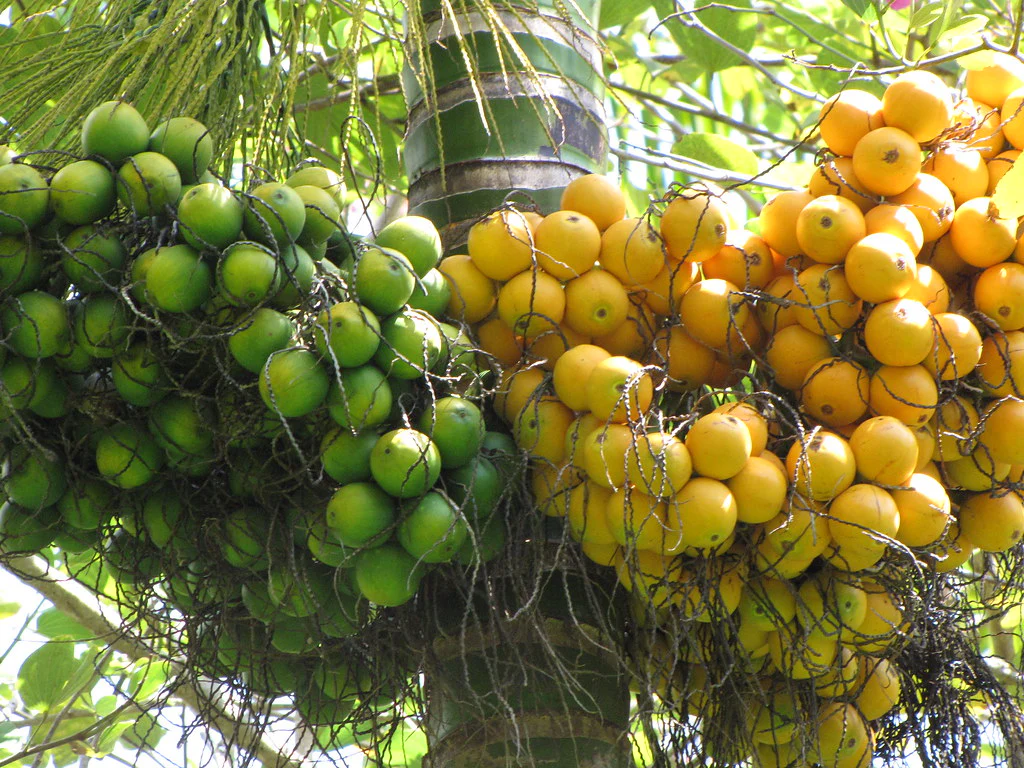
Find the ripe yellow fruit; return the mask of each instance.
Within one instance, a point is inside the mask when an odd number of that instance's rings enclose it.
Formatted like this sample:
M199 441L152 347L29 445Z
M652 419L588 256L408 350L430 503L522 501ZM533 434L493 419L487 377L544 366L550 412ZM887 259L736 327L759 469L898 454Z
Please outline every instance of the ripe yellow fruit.
M653 342L651 362L664 370L668 377L667 385L675 391L689 391L710 382L717 359L714 351L691 337L681 325L674 325L659 331Z
M869 654L880 654L906 633L908 626L903 617L903 610L891 594L883 586L873 579L862 578L861 587L868 595L868 609L865 620L852 634L851 645L861 652Z
M888 659L865 656L858 675L857 688L858 692L855 701L861 715L868 721L875 720L885 715L898 705L901 692L901 684L897 669Z
M978 548L987 552L1004 552L1019 542L1024 534L1024 504L1018 494L1011 490L994 490L983 493L971 494L960 506L958 520L961 531Z
M1024 391L1024 331L1013 331L1002 334L990 335L983 340L982 350L977 369L982 388L991 396L1002 397Z
M910 188L921 168L921 152L917 141L908 133L898 128L887 126L871 131L858 141L852 156L854 170L860 182L869 192L884 196L893 196L901 194Z
M802 290L797 287L795 276L789 273L780 275L770 282L763 292L755 307L755 311L762 326L772 336L782 329L791 325L798 324L797 315L797 307L799 303L806 303Z
M938 390L932 375L921 365L913 366L883 366L874 373L871 379L869 393L869 405L874 414L893 416L909 426L915 426L926 422L931 418L938 401Z
M468 251L473 263L481 273L494 280L505 281L529 268L533 262L532 234L525 218L518 211L503 209L488 216L471 227L468 237Z
M640 357L649 346L654 334L655 320L651 312L644 304L631 300L627 312L627 319L611 333L593 338L593 343L604 348L614 355Z
M830 534L834 542L839 546L859 548L869 548L876 544L884 544L886 539L895 537L900 524L899 510L893 497L885 490L874 484L853 484L829 504L830 517L828 524Z
M825 195L810 202L803 208L797 218L796 227L797 240L804 254L819 263L832 264L842 263L851 247L866 235L864 216L855 204L844 198L833 195Z
M985 159L979 151L957 143L938 148L926 161L921 169L937 178L949 189L955 205L959 205L968 200L988 194L989 173Z
M661 498L669 497L679 492L690 479L693 471L692 460L684 442L674 435L659 431L653 431L638 435L626 454L626 481L644 493Z
M612 356L604 349L590 344L581 344L565 352L555 364L552 377L555 392L561 401L574 411L588 411L587 396L587 382L595 366Z
M534 241L537 264L546 272L559 280L569 280L589 272L596 263L601 251L602 236L596 224L588 217L575 211L561 210L548 215L538 224Z
M956 396L945 401L936 409L932 422L936 432L936 440L934 452L931 458L935 461L950 462L958 460L969 454L972 448L975 434L979 421L979 415L973 403L964 396Z
M1012 331L1024 328L1024 264L1009 262L988 267L979 275L975 284L973 294L975 309L988 317L1003 331Z
M875 206L864 215L866 234L883 233L889 234L897 237L906 243L915 257L920 253L924 243L924 234L920 223L912 211L907 207L888 203Z
M728 230L728 212L722 200L710 194L690 190L673 199L668 205L661 219L661 235L665 242L670 257L678 261L685 260L698 263L713 257L726 241Z
M762 236L771 249L786 259L800 255L802 251L796 236L796 221L803 208L816 197L808 190L788 190L779 193L770 198L762 208L759 217L760 229Z
M935 344L935 332L932 315L924 305L912 299L901 298L878 304L869 311L863 327L863 335L866 348L877 361L885 365L908 366L923 363L931 354Z
M900 489L894 489L891 493L899 511L899 526L895 538L907 546L916 547L927 547L942 538L950 522L951 516L951 503L946 490L941 483L934 478L920 473L914 473L901 484L907 487Z
M569 496L573 488L582 484L578 475L562 465L542 461L531 464L530 471L530 486L534 501L537 507L545 516L554 517L565 517Z
M528 363L535 363L547 370L552 371L558 360L566 351L589 341L589 337L584 336L567 326L564 322L556 328L543 331L538 336L522 339L523 352Z
M957 254L967 263L975 267L986 268L1008 259L1014 251L1017 241L1017 218L999 218L991 197L978 197L966 202L956 209L949 232L951 243Z
M593 368L587 383L587 401L589 409L598 419L620 423L639 419L650 409L653 399L653 383L650 376L639 362L625 356L613 356L600 362Z
M937 315L948 311L951 297L951 292L942 275L929 264L918 264L916 268L916 276L904 298L916 300L923 304L931 313Z
M828 768L866 768L870 767L873 748L873 738L870 728L855 706L851 704L833 702L823 706L818 715L815 761Z
M984 427L979 439L994 461L1013 465L1024 465L1024 401L1017 397L1007 397L992 403L985 411L983 420Z
M535 337L544 332L551 332L562 322L565 312L566 299L562 285L557 279L540 270L531 270L517 274L499 289L497 307L499 316L515 333L528 337Z
M797 493L816 501L827 501L839 495L852 484L856 474L855 459L848 442L837 434L825 431L816 431L802 439L795 441L787 454L786 465L788 478L794 485Z
M653 279L636 287L636 294L642 297L647 307L658 316L669 317L674 315L685 291L700 278L700 265L694 262L682 262L668 261Z
M585 481L569 489L565 512L566 522L570 536L577 542L601 546L617 545L616 539L608 525L606 510L608 499L612 495L611 491L589 480Z
M987 59L984 66L968 68L965 80L966 91L970 98L996 108L1003 103L1011 92L1024 86L1024 63L1014 56L1003 52L987 51L984 55Z
M935 241L948 231L952 223L955 207L951 191L936 177L924 172L918 174L910 186L903 192L890 198L889 202L906 207L916 216L922 229L925 243Z
M795 621L769 634L769 654L776 670L783 676L793 680L804 680L819 676L825 673L832 667L839 653L839 638L820 635L808 635Z
M592 432L605 426L592 414L587 412L576 417L567 430L565 438L565 455L567 463L579 469L585 470L583 462L583 446L586 439Z
M882 102L876 95L854 88L848 88L828 99L823 105L819 113L819 130L823 140L828 148L837 155L852 155L856 143L867 133L885 125L882 113Z
M951 489L979 492L992 490L1008 478L1011 468L1009 464L996 462L984 446L977 446L967 457L943 463L941 471L947 485Z
M996 186L1020 155L1021 151L1016 149L1003 151L988 161L986 165L989 178L986 194L990 196L994 193Z
M772 631L789 624L796 617L796 588L787 581L766 576L760 576L748 580L744 586L739 607L742 620L767 631Z
M765 450L768 440L768 422L752 403L740 401L727 401L716 407L713 412L721 413L737 417L744 423L751 435L752 446L751 451L751 456L758 456Z
M471 324L478 323L486 317L496 305L497 291L493 280L482 273L468 255L453 255L445 258L440 262L437 268L445 277L448 282L451 292L446 312L449 317Z
M630 305L628 294L620 281L610 273L599 269L594 269L566 283L565 289L565 307L564 322L576 332L588 338L605 336L614 332L626 321Z
M886 88L882 98L882 112L885 124L906 131L917 143L924 144L932 141L948 128L953 116L953 104L950 90L942 80L932 73L920 69L901 74Z
M785 502L788 489L788 485L784 471L775 463L760 456L751 456L737 474L736 472L726 483L736 501L738 521L743 523L754 524L767 522L779 514Z
M863 301L853 290L842 267L817 264L799 272L792 295L794 315L798 323L806 329L827 336L836 336L853 327L859 319Z
M738 230L729 233L726 244L711 258L700 264L705 278L723 279L737 286L749 288L764 288L775 276L775 268L770 249L765 241L760 236L744 230Z
M486 358L490 356L506 369L515 365L522 359L523 351L521 340L509 326L498 316L484 322L477 327L476 334L480 349L484 354L479 355L485 361L483 365L488 365Z
M505 370L502 374L501 381L495 394L495 408L498 414L507 422L511 423L527 404L544 396L544 372L538 368L520 368L514 367Z
M655 279L665 266L666 259L661 238L646 220L630 218L617 221L608 227L602 234L599 260L601 267L616 277L626 286L642 285Z
M979 151L986 160L992 159L1004 149L1006 142L1002 129L999 107L993 108L969 99L963 99L954 106L954 122L968 133L968 146Z
M851 289L856 296L871 303L879 303L901 298L910 290L916 276L916 260L908 246L896 236L884 233L879 233L864 237L851 247L844 265L845 277Z
M665 523L666 505L663 501L626 486L612 493L607 499L605 511L608 528L615 541L628 550L633 549L647 550L664 554L667 548L674 540Z
M690 428L684 441L692 459L694 471L704 476L720 480L729 479L741 470L751 456L752 446L751 434L745 423L735 416L722 413L711 413L697 419Z
M550 397L528 403L513 422L513 433L517 446L533 459L542 459L555 464L563 462L565 458L566 433L574 418L573 412L559 400Z
M858 475L868 481L884 486L902 486L916 470L919 456L918 442L913 431L899 420L889 416L875 416L857 425L850 437L849 441L856 463Z
M689 334L699 341L711 347L719 349L724 348L728 342L730 327L743 327L749 315L749 307L738 287L724 280L710 279L694 283L684 294L679 306L679 315Z
M852 157L841 157L830 158L817 166L808 181L808 191L816 198L829 195L836 195L854 204L862 213L866 213L878 203L878 197L868 192L854 171Z
M634 439L633 433L625 424L604 424L593 430L583 438L581 450L582 464L589 479L610 490L617 490L625 485L625 456Z
M671 552L682 552L686 547L705 548L716 547L728 538L735 530L738 512L735 500L725 483L707 477L693 477L680 491L668 500L666 509L667 527L672 534L668 537L672 545Z
M626 198L617 184L606 177L598 174L588 174L572 180L566 187L561 197L560 208L567 211L575 211L583 214L593 221L602 232L617 222L626 216Z
M953 520L950 524L945 534L932 549L935 570L943 574L957 569L969 560L977 548L962 533L957 522Z
M817 420L829 426L837 428L851 424L861 418L868 410L869 376L865 368L856 362L831 356L819 362L808 371L800 390L800 398L804 411Z
M827 337L809 330L798 324L783 327L771 337L765 355L768 368L773 374L776 382L785 389L796 390L801 386L808 373L815 364L833 356L832 341Z

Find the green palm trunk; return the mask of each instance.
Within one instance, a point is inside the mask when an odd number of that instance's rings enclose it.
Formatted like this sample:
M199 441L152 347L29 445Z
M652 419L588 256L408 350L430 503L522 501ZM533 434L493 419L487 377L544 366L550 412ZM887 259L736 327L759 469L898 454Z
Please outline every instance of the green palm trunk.
M498 3L500 25L470 8L452 18L441 15L440 0L422 0L420 21L428 48L410 54L415 66L426 58L430 66L404 75L410 110L405 155L409 179L410 212L431 218L444 233L449 248L463 242L469 225L516 193L516 201L531 200L545 213L558 209L562 188L576 176L605 170L608 138L604 115L600 48L586 30L593 30L600 0L579 3L529 2ZM563 565L548 570L533 607L510 621L506 617L519 609L526 596L510 586L505 595L490 594L482 604L468 610L449 593L431 602L454 605L447 632L433 641L426 677L427 700L426 724L433 768L459 768L519 765L613 767L630 765L628 687L607 629L622 620L585 609L587 605L612 605L606 590L595 602L594 589L611 588Z
M512 0L494 3L493 16L478 10L470 0L451 4L461 10L454 18L441 13L441 0L421 0L420 39L425 40L425 50L410 51L411 68L406 68L404 85L410 112L405 148L411 212L431 218L440 228L447 228L449 242L458 242L458 233L479 216L498 206L516 189L546 212L557 209L562 188L576 176L606 169L608 142L603 103L602 52L592 36L600 1Z

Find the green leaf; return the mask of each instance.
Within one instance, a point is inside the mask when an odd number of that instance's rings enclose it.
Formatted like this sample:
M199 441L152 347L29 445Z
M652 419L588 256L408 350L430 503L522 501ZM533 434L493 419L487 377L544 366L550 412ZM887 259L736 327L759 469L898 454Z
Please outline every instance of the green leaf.
M95 634L87 629L74 619L56 608L49 608L39 615L36 622L36 629L41 635L53 639L57 638L68 639L75 641L87 641L96 639Z
M135 663L129 677L128 692L135 701L145 701L157 694L163 687L167 680L167 669L164 663L151 659L146 659Z
M669 21L666 25L672 36L686 54L692 64L707 72L716 72L742 63L738 56L698 29L689 27L683 22L696 19L721 38L742 51L750 51L756 41L758 17L732 8L709 7ZM747 0L741 0L733 5L748 6Z
M842 0L843 5L849 8L859 17L863 17L868 9L872 7L872 3L871 0Z
M69 700L85 687L90 681L98 676L96 668L96 656L92 653L86 653L77 661L77 665L69 676L54 705L63 704Z
M72 643L59 641L50 641L43 645L27 657L19 669L17 685L21 697L27 707L34 709L47 709L53 707L58 701L69 679L75 671L78 663L74 655L74 647Z
M1024 215L1024 164L1019 157L996 185L993 195L991 204L999 218L1014 219Z
M118 741L134 723L134 714L130 714L128 719L116 722L105 729L102 733L96 747L96 751L102 754L106 754L112 751L116 745Z
M955 40L959 38L975 36L984 30L988 24L988 18L979 14L970 14L961 17L959 22L945 31L942 35L943 39Z
M610 2L603 2L600 9L599 28L603 29L620 26L628 23L652 7L652 0L614 0Z
M681 138L674 146L673 150L676 154L684 156L713 167L724 169L743 176L753 176L758 172L759 164L757 156L747 148L724 137L709 133L692 133Z
M15 602L2 602L0 605L0 619L4 619L9 618L17 614L21 607L19 603Z
M941 18L945 9L945 3L936 0L918 7L914 7L909 17L907 27L908 31L915 31L928 26L938 19Z

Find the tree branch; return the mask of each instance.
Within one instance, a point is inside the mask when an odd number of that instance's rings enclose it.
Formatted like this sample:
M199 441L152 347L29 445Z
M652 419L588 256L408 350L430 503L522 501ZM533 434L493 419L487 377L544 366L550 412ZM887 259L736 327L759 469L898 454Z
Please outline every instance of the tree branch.
M153 654L144 644L124 634L120 627L122 620L118 614L102 604L95 595L82 585L51 569L48 563L39 556L9 558L3 561L4 567L30 587L49 600L62 612L73 618L100 638L105 638L111 648L135 660L148 658ZM302 762L288 756L252 723L246 722L210 680L193 683L185 681L178 686L175 693L183 703L198 714L229 743L237 744L249 751L267 768L301 768ZM187 670L181 662L172 659L170 663L171 671L179 675Z

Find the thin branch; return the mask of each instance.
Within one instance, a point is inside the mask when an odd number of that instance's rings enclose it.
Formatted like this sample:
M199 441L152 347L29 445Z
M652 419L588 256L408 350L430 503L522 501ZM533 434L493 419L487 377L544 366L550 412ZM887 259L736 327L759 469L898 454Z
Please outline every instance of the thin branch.
M109 647L136 661L149 658L152 652L141 642L124 634L121 629L121 617L98 601L97 597L83 586L52 570L46 561L36 556L10 558L3 562L4 567L30 587L49 600L62 612L73 618L100 638L109 638ZM301 762L289 757L254 725L241 719L223 694L211 683L184 681L176 688L175 693L185 705L196 712L229 743L247 745L266 768L301 768ZM179 675L185 672L185 667L180 661L170 660L172 673ZM49 744L47 749L82 737L79 733L72 738ZM128 702L121 709L135 704Z

